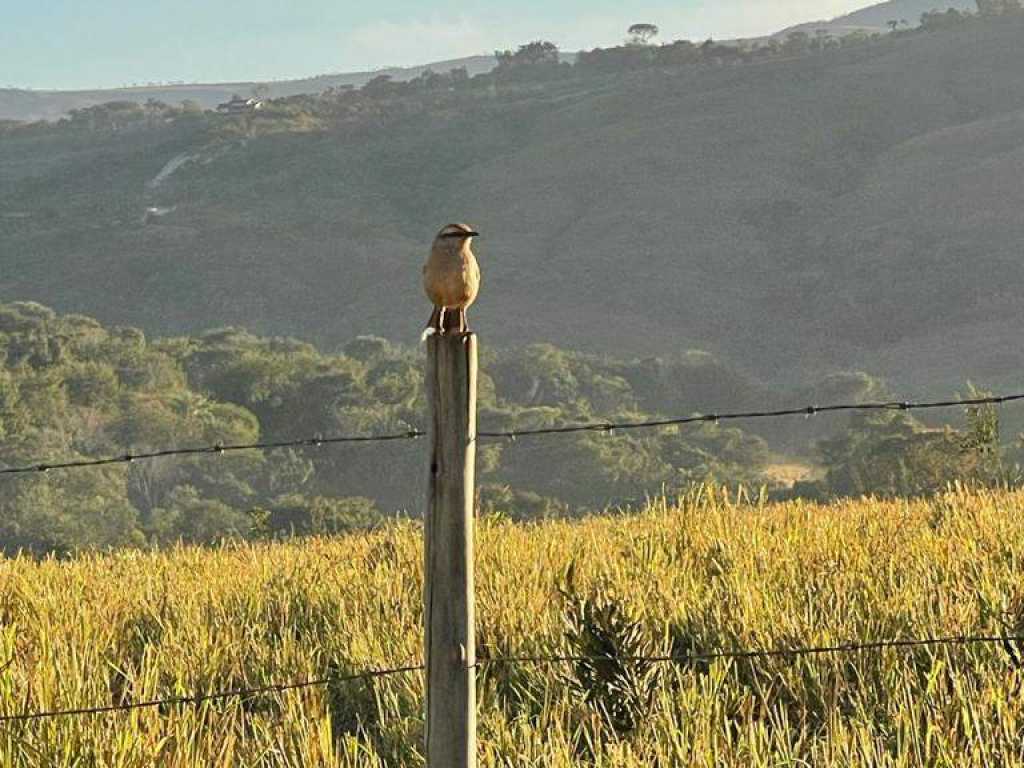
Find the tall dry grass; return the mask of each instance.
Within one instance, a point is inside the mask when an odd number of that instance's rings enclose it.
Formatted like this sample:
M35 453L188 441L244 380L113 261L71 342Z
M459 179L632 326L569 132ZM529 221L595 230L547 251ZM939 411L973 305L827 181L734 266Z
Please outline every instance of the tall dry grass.
M621 653L707 651L1001 631L1021 623L1024 494L956 490L930 501L850 501L830 505L737 503L707 491L633 515L525 525L485 520L478 534L478 638L481 658L510 654L551 654L614 647ZM420 529L406 522L368 535L282 544L89 556L67 561L0 560L0 679L0 710L4 713L122 702L312 678L420 660L422 571ZM1013 648L982 645L650 667L641 664L487 666L480 676L480 746L482 766L985 766L1024 765L1024 694ZM421 766L422 679L417 673L202 704L0 725L0 766Z

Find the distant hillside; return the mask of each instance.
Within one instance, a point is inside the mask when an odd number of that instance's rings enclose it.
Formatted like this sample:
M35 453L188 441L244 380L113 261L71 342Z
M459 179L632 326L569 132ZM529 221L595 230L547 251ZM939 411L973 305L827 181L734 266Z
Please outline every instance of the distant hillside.
M912 25L917 25L922 15L932 11L944 11L951 8L961 11L977 12L977 0L889 0L836 18L834 22L840 24L882 28L886 28L890 20L906 20Z
M317 93L332 87L349 86L360 87L373 78L384 74L398 80L413 79L429 68L440 73L464 66L470 75L491 70L495 65L494 56L476 56L405 68L390 68L369 72L333 74L301 79L261 83L255 81L231 83L166 85L76 91L31 91L12 89L0 89L0 120L56 120L71 110L113 101L133 101L141 104L152 98L174 105L186 100L194 100L205 108L211 108L230 99L234 94L249 96L257 86L265 85L270 98L309 93Z
M921 16L928 12L953 8L957 10L975 12L977 8L976 0L888 0L826 21L805 23L783 30L775 36L783 38L794 31L801 30L813 33L819 29L828 31L833 34L844 34L857 30L872 32L889 32L888 22L906 20L910 27L919 25Z
M329 347L362 332L412 341L429 313L419 285L419 269L434 231L450 220L469 220L485 234L478 244L486 285L471 319L490 345L549 340L565 347L637 356L703 347L774 385L851 367L884 374L906 390L948 392L970 376L983 386L1020 385L1024 223L1024 19L1006 19L881 40L864 47L742 65L665 66L607 74L570 73L550 81L506 82L389 101L357 118L303 119L303 100L281 105L282 123L261 133L209 116L141 130L19 133L0 138L0 299L28 299L165 334L239 323L266 334L292 333Z
M45 90L0 89L0 120L57 120L71 110L113 101L130 101L142 104L151 98L174 105L190 99L209 109L237 95L250 95L257 86L265 86L270 98L323 92L326 88L347 86L360 87L374 77L386 75L396 80L408 80L418 77L425 71L446 72L454 68L465 67L470 75L491 71L497 62L491 54L429 63L421 66L384 68L365 72L328 74L307 78L269 82L201 83L134 86L121 88L69 91ZM889 20L907 20L911 26L916 26L924 12L949 8L972 11L977 9L976 0L889 0L836 18L797 25L778 32L773 36L782 39L798 29L812 33L824 29L837 36L856 31L888 31ZM575 61L575 53L564 53L563 61Z

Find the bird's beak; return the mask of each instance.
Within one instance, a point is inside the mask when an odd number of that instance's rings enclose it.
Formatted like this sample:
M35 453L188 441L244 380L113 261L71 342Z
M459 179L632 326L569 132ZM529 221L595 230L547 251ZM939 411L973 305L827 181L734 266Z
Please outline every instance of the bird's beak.
M470 237L473 238L480 237L480 233L475 231L471 231L465 234L466 237Z

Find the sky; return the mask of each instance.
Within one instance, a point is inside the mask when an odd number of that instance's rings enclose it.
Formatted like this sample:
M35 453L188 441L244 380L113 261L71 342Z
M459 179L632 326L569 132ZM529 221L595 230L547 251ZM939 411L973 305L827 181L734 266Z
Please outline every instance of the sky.
M793 23L829 18L871 4L873 0L630 0L475 0L470 2L405 0L143 0L0 0L0 88L79 89L174 81L199 82L262 81L420 64L511 48L534 39L549 39L566 51L618 44L630 23L647 22L660 26L662 40L748 37L774 32Z

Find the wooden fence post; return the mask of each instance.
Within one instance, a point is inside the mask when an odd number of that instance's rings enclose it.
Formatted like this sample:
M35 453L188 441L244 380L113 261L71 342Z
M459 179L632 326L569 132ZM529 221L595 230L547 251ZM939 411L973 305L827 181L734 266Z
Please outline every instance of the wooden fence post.
M425 521L425 583L424 594L426 688L426 759L428 768L476 768L475 613L473 555L477 373L477 341L472 333L433 334L427 341L427 395L429 400L431 449L428 506Z

